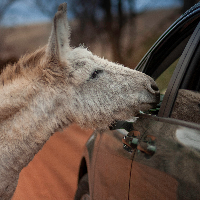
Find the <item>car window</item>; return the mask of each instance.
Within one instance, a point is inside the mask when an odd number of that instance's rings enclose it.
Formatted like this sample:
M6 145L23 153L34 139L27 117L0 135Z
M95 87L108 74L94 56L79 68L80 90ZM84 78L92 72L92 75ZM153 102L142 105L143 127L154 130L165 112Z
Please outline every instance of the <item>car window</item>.
M178 59L172 63L159 77L155 80L158 87L160 91L160 94L164 95L167 89L169 82L174 71L179 59Z
M145 67L145 73L150 76L155 80L157 84L161 94L160 98L160 102L157 106L156 108L150 109L151 110L140 112L146 114L158 115L161 107L164 96L171 78L176 67L180 57L191 35L186 35L186 36L177 46L176 45L172 51L170 48L170 50L165 58L163 58L162 63L160 60L156 66L154 65L159 57L156 53L155 53L151 59L151 63L148 65L147 66L147 70ZM165 54L167 50L165 47L164 49L160 49L160 51L165 51ZM154 70L149 70L148 72L149 67L151 69L153 68Z
M158 72L156 72L157 76L157 78L154 78L157 85L159 89L160 93L160 102L157 106L156 108L151 109L147 111L141 112L141 113L157 115L160 109L161 104L168 86L170 80L174 71L179 60L179 58L178 58L167 67L165 65L164 71L161 71L160 69L160 75L158 75Z
M183 91L183 89L194 93L195 99L194 105L190 104L191 106L190 108L188 104L186 108L193 112L198 112L198 107L200 102L198 103L197 97L199 93L197 88L200 88L200 79L199 81L200 73L200 68L193 69L195 65L191 62L195 61L195 63L198 59L191 56L196 55L196 46L198 46L199 36L198 29L199 31L199 23L199 18L195 22L191 19L185 22L175 29L172 29L161 37L158 41L149 51L142 60L137 67L137 69L145 73L153 78L156 82L160 91L161 95L161 100L157 107L140 113L157 115L159 117L173 118L185 120L180 117L182 110L186 109L183 104L180 107L180 103L183 99L183 96L186 92ZM197 122L191 118L187 117L188 121ZM199 49L199 53L196 57L200 57L200 47ZM198 65L200 67L200 61ZM188 80L185 82L182 80Z

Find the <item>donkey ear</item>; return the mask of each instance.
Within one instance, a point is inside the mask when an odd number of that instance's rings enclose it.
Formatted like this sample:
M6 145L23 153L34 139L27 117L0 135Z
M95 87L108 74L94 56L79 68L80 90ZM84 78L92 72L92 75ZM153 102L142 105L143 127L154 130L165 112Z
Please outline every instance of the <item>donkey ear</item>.
M69 38L70 36L70 29L68 25L68 22L66 14L67 10L67 3L62 3L58 8L58 10L54 17L52 29L51 33L47 47L47 59L53 61L51 60L58 61L63 61L63 60L65 56L66 52L70 50Z

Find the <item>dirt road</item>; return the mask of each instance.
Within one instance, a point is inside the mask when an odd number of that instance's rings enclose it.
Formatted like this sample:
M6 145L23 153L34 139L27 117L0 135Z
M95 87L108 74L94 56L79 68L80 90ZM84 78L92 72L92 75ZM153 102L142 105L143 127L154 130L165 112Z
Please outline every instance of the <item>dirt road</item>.
M77 125L72 125L63 132L61 133L55 133L50 139L44 146L42 150L36 155L26 168L24 168L20 174L20 176L17 188L12 200L72 200L77 186L77 179L78 169L83 147L92 132L91 130L81 130Z

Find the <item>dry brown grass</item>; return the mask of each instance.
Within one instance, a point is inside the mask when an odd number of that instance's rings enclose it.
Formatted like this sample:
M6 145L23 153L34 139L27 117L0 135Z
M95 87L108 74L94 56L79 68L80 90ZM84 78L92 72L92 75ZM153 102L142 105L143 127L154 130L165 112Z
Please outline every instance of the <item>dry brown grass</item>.
M144 55L149 48L166 29L170 26L172 22L180 16L179 10L175 9L169 10L160 10L145 12L137 16L135 21L134 28L134 33L129 31L130 27L128 26L124 29L123 36L122 48L125 50L127 47L129 40L128 38L132 37L133 41L133 53L125 57L127 64L132 67L136 65ZM38 48L44 46L47 42L50 34L51 28L51 23L43 23L41 24L37 24L22 26L14 27L6 29L1 29L1 35L4 34L3 38L3 44L0 49L0 58L6 58L13 57L18 58L28 52L32 52ZM91 51L95 54L99 55L100 57L104 57L112 61L111 48L108 41L107 37L105 33L97 36L95 42L81 41L81 43L86 43ZM73 35L75 31L73 31L78 25L77 20L71 23ZM76 41L72 41L73 45L77 43Z

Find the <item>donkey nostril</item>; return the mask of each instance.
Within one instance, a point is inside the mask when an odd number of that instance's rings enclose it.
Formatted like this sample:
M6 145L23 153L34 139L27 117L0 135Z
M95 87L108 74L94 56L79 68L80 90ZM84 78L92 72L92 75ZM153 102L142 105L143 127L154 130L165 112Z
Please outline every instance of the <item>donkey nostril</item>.
M158 87L154 84L151 84L151 88L155 91L159 91Z

